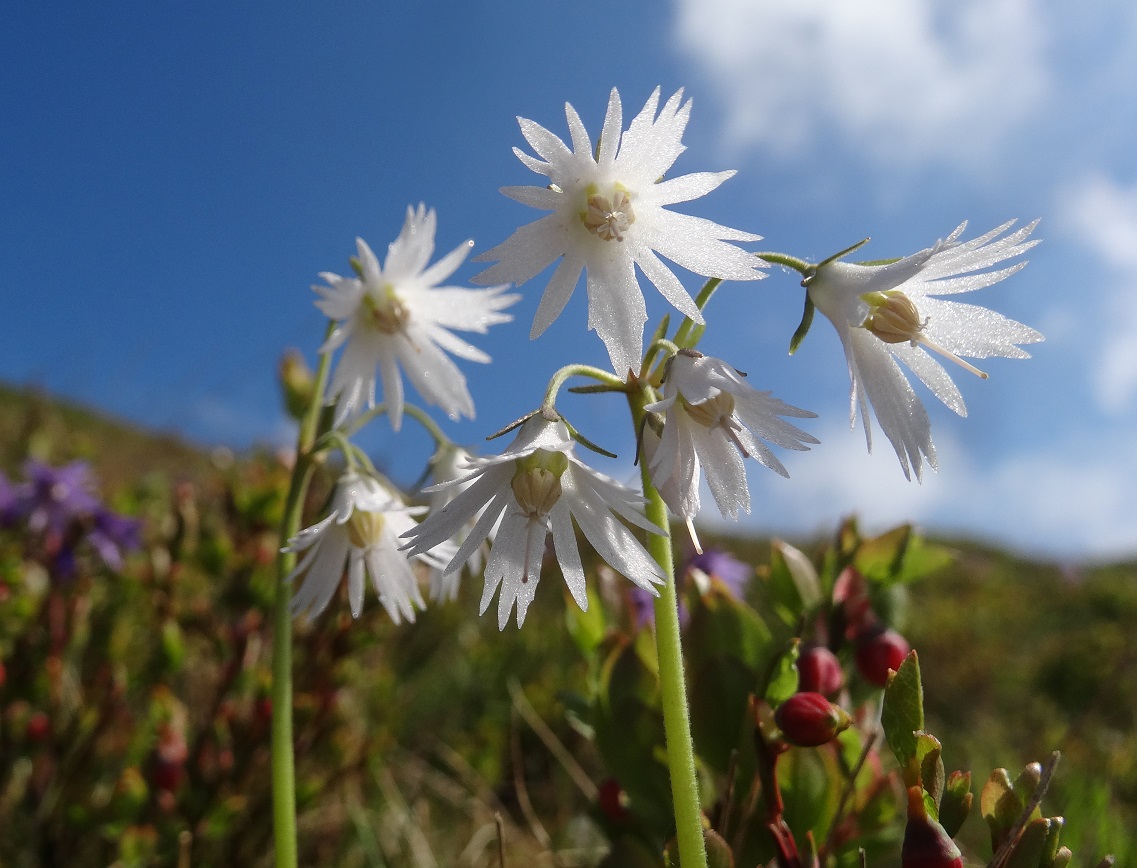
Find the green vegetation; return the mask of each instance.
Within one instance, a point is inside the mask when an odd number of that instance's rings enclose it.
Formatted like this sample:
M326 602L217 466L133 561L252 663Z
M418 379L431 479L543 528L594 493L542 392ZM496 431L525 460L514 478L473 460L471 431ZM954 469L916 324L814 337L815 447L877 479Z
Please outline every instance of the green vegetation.
M271 862L268 754L270 646L267 624L287 467L267 451L229 459L167 437L155 437L75 406L0 389L0 469L15 478L28 454L57 465L78 458L89 460L112 507L145 520L144 544L119 575L86 560L73 583L60 588L29 558L16 531L0 532L0 865L262 865ZM591 608L583 615L548 578L521 632L476 616L481 580L464 580L459 603L431 606L414 625L393 626L372 597L358 622L337 602L313 625L296 625L295 688L301 864L496 866L500 815L509 865L596 865L612 842L607 865L659 865L669 802L654 751L659 739L651 644L637 638L623 585L599 577L590 584ZM850 523L836 538L796 543L818 568L814 580L794 572L785 550L759 540L707 540L759 567L742 603L717 582L700 594L689 584L687 642L695 734L709 797L722 796L733 749L739 766L763 769L763 741L738 731L757 701L775 706L794 691L793 667L806 610L805 639L836 630L836 580L848 561L866 574L870 607L918 650L924 726L943 746L929 761L930 741L899 742L921 759L926 789L938 756L946 769L971 769L976 803L993 767L1017 771L1059 748L1064 757L1043 804L1043 816L1066 816L1062 839L1083 866L1112 851L1119 865L1137 866L1128 830L1137 827L1137 647L1129 633L1137 618L1137 564L1057 566L958 540L924 543L904 532L863 540ZM824 782L861 751L850 730L825 748L793 748L778 761L787 827L824 829L838 809ZM897 763L881 744L880 766L858 773L854 808L872 864L896 864L905 808ZM990 836L976 806L956 838L971 865L990 858ZM879 702L880 690L850 675L849 709ZM769 843L755 833L739 845L751 861L772 859ZM728 807L707 805L710 814L745 820L744 792ZM949 778L939 816L944 825L956 798ZM328 494L328 478L313 487L309 515ZM852 648L836 647L842 665L852 673Z

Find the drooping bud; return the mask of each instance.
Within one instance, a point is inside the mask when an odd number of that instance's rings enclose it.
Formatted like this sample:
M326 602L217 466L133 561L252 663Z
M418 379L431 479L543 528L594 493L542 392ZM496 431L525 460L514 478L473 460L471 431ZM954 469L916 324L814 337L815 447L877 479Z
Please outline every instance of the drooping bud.
M311 402L314 389L314 375L299 350L291 349L284 353L279 364L278 373L286 409L291 417L298 420L302 418Z
M922 788L918 785L908 788L908 815L902 847L902 868L963 868L964 864L961 851L940 824L928 815Z
M839 706L835 705L818 692L800 692L793 695L779 706L774 717L785 741L791 744L803 747L813 747L827 743L852 724L851 717Z
M811 646L801 652L796 662L799 678L799 691L816 692L828 697L835 695L844 684L844 675L840 662L831 650L823 646Z
M887 682L889 670L897 671L911 650L909 643L896 630L879 627L864 632L856 639L854 652L857 668L866 681L878 687L884 687Z

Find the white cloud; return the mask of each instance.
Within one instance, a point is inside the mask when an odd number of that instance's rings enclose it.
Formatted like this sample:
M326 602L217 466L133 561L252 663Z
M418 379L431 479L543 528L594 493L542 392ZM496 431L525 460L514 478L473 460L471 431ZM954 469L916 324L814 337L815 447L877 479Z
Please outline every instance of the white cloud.
M1127 432L1099 436L1099 447L1088 451L1074 434L1068 443L1055 443L991 460L969 453L967 445L941 431L935 433L940 473L927 473L923 484L906 482L892 451L883 440L871 457L866 453L863 432L834 423L815 431L822 445L786 461L792 477L788 480L752 472L753 515L742 523L761 532L806 536L831 533L845 515L856 514L866 531L875 532L910 521L930 532L958 534L1007 545L1031 556L1107 559L1132 556L1137 550L1137 453L1131 447ZM740 529L731 522L719 521L713 507L703 513L704 522L727 532Z
M1109 279L1101 291L1104 295L1098 314L1090 324L1100 345L1100 356L1093 368L1095 397L1106 412L1117 414L1129 408L1137 395L1137 184L1126 188L1103 176L1091 176L1064 197L1065 222L1084 247L1099 257Z
M1043 57L1043 28L1031 0L862 0L853 4L836 0L679 0L675 32L680 48L706 73L727 111L727 133L734 145L761 144L786 153L818 138L836 136L881 161L911 162L931 158L966 159L985 152L1038 106L1048 87Z

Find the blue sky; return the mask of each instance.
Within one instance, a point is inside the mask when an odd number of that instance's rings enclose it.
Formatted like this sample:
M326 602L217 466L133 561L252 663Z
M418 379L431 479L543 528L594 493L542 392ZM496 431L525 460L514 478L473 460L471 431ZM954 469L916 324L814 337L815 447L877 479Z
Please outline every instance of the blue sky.
M971 415L961 420L925 393L941 465L922 485L906 482L885 440L867 457L862 432L848 430L848 377L835 333L821 320L794 358L785 351L801 312L801 290L792 274L725 287L712 303L704 349L748 372L753 383L820 415L808 428L823 442L811 452L785 456L790 481L752 467L754 510L746 525L783 533L813 533L854 509L873 528L904 520L1062 557L1110 557L1137 553L1137 32L1137 6L1116 0L1084 5L1073 18L1066 4L1007 0L801 0L797 3L679 0L664 4L499 2L455 4L41 3L9 7L0 34L0 206L6 307L0 379L37 385L156 428L233 446L289 440L273 376L282 349L298 346L312 359L323 328L309 288L322 270L345 273L357 234L381 252L399 231L407 205L423 201L438 210L440 252L473 236L478 252L496 244L537 213L498 194L499 186L538 182L510 152L523 143L514 118L521 114L565 136L564 101L573 102L595 136L612 86L620 88L628 119L658 84L666 96L683 86L695 105L675 173L737 169L739 174L708 197L678 209L766 236L757 246L817 260L870 235L866 258L899 256L928 246L966 218L976 234L1012 218L1043 218L1028 268L971 298L1045 333L1030 361L990 361L988 382L958 376ZM583 290L542 339L527 338L546 275L523 285L514 321L474 340L496 363L465 366L479 418L446 427L457 440L471 444L539 403L548 375L567 362L607 363L600 340L586 332ZM617 401L568 398L562 408L581 430L621 455L601 468L630 479L631 443ZM403 482L416 478L429 445L408 425L400 446L378 425L366 441ZM667 306L648 286L649 314L656 320ZM465 284L481 267L468 262L453 279Z

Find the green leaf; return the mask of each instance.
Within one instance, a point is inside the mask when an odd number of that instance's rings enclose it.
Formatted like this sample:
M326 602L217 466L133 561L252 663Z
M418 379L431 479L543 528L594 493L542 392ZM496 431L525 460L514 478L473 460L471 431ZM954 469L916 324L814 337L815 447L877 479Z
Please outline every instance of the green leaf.
M566 625L570 636L584 657L591 659L594 653L601 644L606 634L607 628L606 618L602 602L591 586L586 586L588 609L584 611L571 601L566 601L565 612Z
M772 542L771 563L771 584L780 601L788 605L798 615L810 612L821 602L822 595L818 574L811 560L801 551L785 542L777 539Z
M764 671L774 651L771 631L758 613L744 602L738 600L719 583L713 581L711 587L705 594L693 595L689 598L691 618L684 636L685 651L689 666L698 666L710 659L727 657L738 660L752 672L755 678Z
M971 772L954 771L947 777L940 805L940 822L950 836L954 838L969 814L973 799L971 791Z
M914 533L911 525L902 525L872 539L863 541L856 553L854 564L869 581L888 585L909 583L924 577L950 564L954 559L952 552L944 547L928 543Z
M901 665L900 669L891 676L885 688L881 721L886 739L904 772L906 786L915 785L919 772L917 761L917 732L924 729L923 697L917 653L913 650Z
M982 789L980 796L980 811L990 830L993 850L998 850L1023 809L1025 805L1016 794L1006 769L999 768L994 770Z
M932 799L934 807L934 819L939 820L939 808L944 790L945 780L945 770L941 755L941 744L935 737L928 733L921 731L916 736L917 740L916 757L920 772L920 783Z
M1012 849L1011 854L1004 863L1005 868L1041 868L1043 856L1050 833L1050 819L1037 818L1027 825Z
M766 701L772 708L776 708L797 692L799 677L796 665L799 654L800 639L794 637L783 652L773 659L771 664L769 676L766 683L763 695Z

